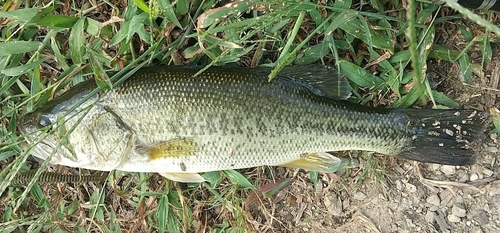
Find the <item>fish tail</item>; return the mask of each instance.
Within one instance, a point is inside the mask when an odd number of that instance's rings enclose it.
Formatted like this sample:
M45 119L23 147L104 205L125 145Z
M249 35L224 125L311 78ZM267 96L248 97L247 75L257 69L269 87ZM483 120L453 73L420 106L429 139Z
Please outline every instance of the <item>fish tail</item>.
M411 136L411 145L403 152L396 156L406 159L429 163L433 163L447 165L457 165L457 166L474 164L476 161L475 151L473 149L476 145L478 139L484 137L484 127L488 114L484 112L475 110L446 110L424 109L401 109L402 113L410 118L408 130Z

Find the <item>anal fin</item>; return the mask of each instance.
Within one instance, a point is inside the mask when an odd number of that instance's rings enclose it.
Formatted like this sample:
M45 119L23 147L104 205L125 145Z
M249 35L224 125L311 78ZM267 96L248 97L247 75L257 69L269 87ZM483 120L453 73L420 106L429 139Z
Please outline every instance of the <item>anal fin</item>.
M319 152L315 153L311 153L303 155L298 159L292 161L288 163L279 166L294 168L299 168L313 171L322 172L334 172L339 170L347 165L347 163L341 159L331 154L324 152Z
M168 179L174 181L186 183L198 183L206 181L202 176L197 173L171 173L165 172L163 173L159 173L159 174Z

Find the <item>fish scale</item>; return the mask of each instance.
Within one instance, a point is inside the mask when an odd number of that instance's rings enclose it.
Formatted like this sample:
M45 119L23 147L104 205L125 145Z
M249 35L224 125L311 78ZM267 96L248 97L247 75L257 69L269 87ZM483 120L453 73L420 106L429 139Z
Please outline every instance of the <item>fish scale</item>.
M277 165L321 171L334 171L340 164L335 156L321 152L349 150L371 151L419 161L459 165L474 163L474 152L469 149L469 143L482 133L482 125L487 114L474 110L386 109L365 107L345 101L348 85L334 70L315 67L292 67L279 74L277 78L269 81L267 77L269 69L211 68L195 77L199 69L191 67L153 67L142 69L102 98L91 98L95 103L84 103L77 111L92 106L87 113L70 113L66 110L96 86L92 79L75 87L67 93L49 102L47 106L23 118L22 131L27 132L39 130L38 123L42 116L46 119L66 118L65 128L76 127L67 137L74 151L71 157L65 147L54 152L53 163L99 170L119 170L139 172L158 172L171 179L188 182L203 180L195 173L219 170L245 168L266 165ZM31 153L38 157L47 158L47 146L35 147ZM45 140L57 145L61 136L52 131ZM448 130L456 133L453 137L447 135ZM439 128L430 122L442 122ZM469 131L468 135L462 134L461 129Z

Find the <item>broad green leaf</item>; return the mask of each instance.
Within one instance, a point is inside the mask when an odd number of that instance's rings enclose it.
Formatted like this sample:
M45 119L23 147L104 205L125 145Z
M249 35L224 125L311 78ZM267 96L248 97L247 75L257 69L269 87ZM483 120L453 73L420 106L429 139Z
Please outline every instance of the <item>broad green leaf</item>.
M85 44L86 38L84 34L85 18L82 18L77 21L72 28L71 33L69 37L69 41L70 53L72 61L76 64L80 64L84 61L83 57L85 53Z
M187 48L183 51L182 52L183 57L188 59L192 58L200 52L201 52L201 50L199 44L196 44Z
M24 65L14 67L6 69L1 71L1 73L7 76L16 76L24 74L29 71L36 67L42 63L46 60L46 58L42 58L42 59L37 60Z
M364 69L354 64L344 60L340 60L342 61L339 61L339 65L341 73L345 75L348 79L355 83L359 86L368 88L379 87L383 85L384 85L384 81L378 77L370 73Z
M110 46L113 46L118 44L127 38L128 33L129 29L130 21L125 21L121 26L120 30L116 33L110 41ZM127 47L125 46L120 46L120 48Z
M456 25L460 31L462 35L466 41L470 42L474 39L474 35L470 28L463 25L457 24L459 25Z
M38 13L39 9L40 8L28 8L26 9L19 9L12 11L0 11L0 18L6 18L11 19L18 20L22 22L28 22Z
M53 37L51 37L50 44L52 51L53 51L56 58L56 60L59 66L60 66L65 70L69 68L69 66L67 63L66 58L61 52L59 48L59 44L57 40Z
M342 1L334 1L334 7L338 9L343 9L348 10L350 9L352 4L352 0L344 0Z
M150 13L148 5L142 0L135 0L133 1L137 6L138 8L147 13Z
M207 172L202 175L202 177L206 179L206 181L210 183L212 187L215 187L220 184L221 181L222 183L222 178L219 171L213 171L211 172Z
M432 94L433 96L435 101L439 103L450 107L455 107L453 108L459 107L459 104L452 99L447 96L441 92L440 92L433 90L432 89Z
M331 21L330 25L327 26L325 30L326 33L329 33L335 30L340 27L340 25L346 24L356 18L357 14L355 11L351 10L346 10L345 12L339 13L333 13L335 14L339 14Z
M328 45L326 40L325 39L322 43L306 48L297 58L295 61L296 64L310 64L322 58L327 54L329 53L330 49Z
M141 14L133 16L128 27L127 40L128 41L132 38L135 33L139 31L139 29L143 27L144 24L148 18L148 13L141 13Z
M175 13L172 5L169 0L162 0L164 1L159 1L160 7L161 10L162 8L162 12L161 13L170 21L180 28L183 28L180 22L178 21L176 13Z
M170 208L169 203L168 195L163 195L159 197L158 204L158 209L156 212L158 222L159 232L161 233L165 232L167 224L167 221L169 217Z
M86 31L92 35L97 36L99 35L100 29L100 24L99 22L95 20L90 18L86 18L87 23L86 30Z
M376 48L392 51L394 50L392 43L392 40L379 36L376 32L367 28L367 24L363 17L358 16L356 20L349 21L349 23L339 25L339 27L347 33L361 40L370 46L371 45Z
M67 16L63 15L48 15L35 22L37 25L42 26L46 26L46 27L59 29L62 28L72 28L74 25L79 19L78 17Z
M393 54L388 60L391 64L398 64L402 63L406 64L406 63L409 59L410 61L411 55L409 50L401 50L403 51L399 51Z
M204 40L211 45L218 45L223 46L229 48L241 48L243 47L235 43L222 39L209 35L204 35L206 36L202 39L206 39Z
M315 188L316 186L317 184L318 186L319 175L318 177L319 173L316 171L309 171L309 174L310 180Z
M198 28L205 28L213 24L221 21L227 17L233 14L237 14L242 13L248 11L250 7L260 1L254 0L256 1L236 1L231 4L221 7L209 10L205 12L198 17Z
M460 54L460 52L453 50L444 46L435 44L429 53L429 57L432 58L449 61L453 61L452 62L456 61L458 57Z
M242 186L246 188L254 189L255 187L242 175L238 172L234 170L225 170L223 172L230 181L237 184Z
M183 15L187 13L189 9L190 1L188 0L177 0L176 8L176 12L175 12L177 16Z
M472 67L470 59L468 55L469 54L465 54L458 59L460 66L460 72L461 70L460 76L462 82L469 83L472 75Z
M308 12L311 17L315 22L316 26L318 26L323 22L323 18L320 12L315 8L311 9L313 10L308 11Z
M43 43L36 41L10 41L6 42L1 42L0 45L0 56L6 56L14 54L20 54L28 52L37 51L42 44Z
M410 107L421 97L416 89L411 89L410 92L405 95L394 103L392 107L395 108L408 108Z

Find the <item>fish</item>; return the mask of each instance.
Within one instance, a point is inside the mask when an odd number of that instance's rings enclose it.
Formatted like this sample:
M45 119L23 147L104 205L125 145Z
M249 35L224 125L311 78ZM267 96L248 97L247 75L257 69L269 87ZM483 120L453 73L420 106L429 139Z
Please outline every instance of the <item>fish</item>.
M459 166L474 164L476 159L474 146L484 133L484 122L488 117L487 113L472 109L399 109L367 107L348 101L352 90L347 79L337 71L320 65L285 67L274 79L268 79L271 68L212 67L197 75L200 66L161 66L142 68L126 80L110 90L96 91L96 80L90 79L74 86L61 95L49 101L37 110L22 117L19 128L24 136L33 156L59 165L104 171L119 170L129 172L156 172L173 181L186 182L202 182L206 180L199 174L204 172L255 167L264 165L297 168L321 172L334 172L346 165L345 161L328 152L352 150L365 151L416 161Z

